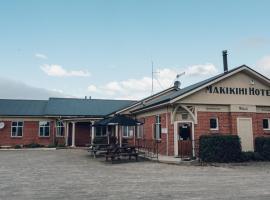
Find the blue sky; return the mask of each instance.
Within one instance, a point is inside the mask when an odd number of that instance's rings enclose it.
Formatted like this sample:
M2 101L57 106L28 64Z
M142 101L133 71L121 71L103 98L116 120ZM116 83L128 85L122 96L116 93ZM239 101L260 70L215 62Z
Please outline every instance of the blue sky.
M270 1L240 1L194 1L122 0L107 1L57 0L36 1L32 0L8 0L0 2L0 70L0 88L7 84L13 87L0 96L2 98L46 98L50 96L73 96L78 97L91 96L95 98L115 98L136 99L151 94L151 60L153 60L156 72L155 92L171 85L176 74L185 71L185 75L181 77L182 86L185 86L203 79L222 71L222 61L221 50L228 49L229 68L246 64L268 76L270 75L270 38L269 13ZM31 89L42 88L44 95L36 95ZM22 93L23 88L27 88L25 94Z

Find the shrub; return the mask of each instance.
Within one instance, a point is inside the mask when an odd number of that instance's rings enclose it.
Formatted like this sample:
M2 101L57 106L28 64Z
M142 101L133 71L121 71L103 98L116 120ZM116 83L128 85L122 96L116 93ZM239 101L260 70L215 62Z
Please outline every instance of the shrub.
M252 161L262 161L265 159L257 152L242 152L242 156L241 161L245 162Z
M29 148L38 148L43 147L45 146L37 143L29 143L31 144L24 145L24 147Z
M200 137L199 146L199 155L202 161L207 162L237 162L241 161L242 157L241 148L240 138L236 135L212 135L210 136L204 135Z
M21 149L22 147L22 146L17 144L17 145L14 146L15 149Z
M264 159L269 161L270 159L270 137L257 137L255 140L255 152L259 153Z
M57 147L64 148L62 147L66 147L65 144L58 144Z
M54 144L50 144L46 147L51 148L56 148L56 145Z

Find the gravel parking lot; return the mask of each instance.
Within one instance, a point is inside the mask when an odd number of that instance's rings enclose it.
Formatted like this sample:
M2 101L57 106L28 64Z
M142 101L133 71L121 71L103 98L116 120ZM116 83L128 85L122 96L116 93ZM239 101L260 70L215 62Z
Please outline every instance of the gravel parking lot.
M206 167L196 166L180 166L156 163L147 161L116 164L111 164L91 158L85 150L54 150L50 151L34 150L27 150L25 151L0 151L0 199L77 199L113 199L117 200L122 199L206 199L270 199L270 163L252 163L247 166L234 166L216 167L210 166Z

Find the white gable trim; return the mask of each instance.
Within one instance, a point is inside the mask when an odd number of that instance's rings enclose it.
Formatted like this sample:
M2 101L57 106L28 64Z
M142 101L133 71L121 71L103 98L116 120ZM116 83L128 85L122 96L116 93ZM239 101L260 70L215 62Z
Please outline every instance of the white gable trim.
M228 74L225 75L201 86L182 95L175 98L170 101L171 104L192 94L199 91L204 88L220 81L235 74L244 70L246 70L253 74L261 79L262 79L270 85L270 80L265 77L261 75L255 71L252 70L246 66L243 66L238 69L228 73Z

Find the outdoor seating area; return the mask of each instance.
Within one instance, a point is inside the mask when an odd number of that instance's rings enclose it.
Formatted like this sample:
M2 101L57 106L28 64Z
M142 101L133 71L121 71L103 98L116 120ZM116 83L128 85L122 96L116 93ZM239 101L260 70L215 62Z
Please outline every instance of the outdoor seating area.
M137 162L138 160L138 152L136 148L136 146L129 145L128 143L122 142L122 144L121 146L118 144L112 142L116 140L114 138L110 138L110 142L109 144L107 143L106 145L107 139L106 137L102 137L100 138L96 138L93 145L92 145L88 148L88 152L95 158L100 157L104 157L106 161L110 161L109 160L112 162L118 160L124 160L122 159L128 160L126 159L131 160L133 157Z

